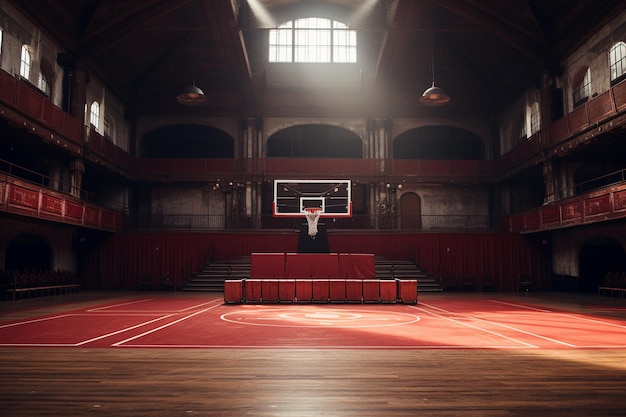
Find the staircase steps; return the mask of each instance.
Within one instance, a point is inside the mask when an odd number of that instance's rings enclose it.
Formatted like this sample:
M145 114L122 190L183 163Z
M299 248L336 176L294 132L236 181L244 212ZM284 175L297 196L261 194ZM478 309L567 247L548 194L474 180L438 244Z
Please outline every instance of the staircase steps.
M224 281L228 279L237 279L250 278L251 262L251 257L244 257L238 259L212 262L200 271L189 278L182 290L187 291L223 292L224 288ZM380 257L375 257L375 264L376 278L381 279L417 279L418 283L418 292L438 292L443 290L440 280L434 278L432 274L420 270L413 261L394 260L390 260Z
M250 257L244 257L238 259L212 262L206 266L200 271L190 277L183 288L184 291L196 291L219 292L223 292L224 288L224 281L228 279L241 279L250 277L251 261Z
M435 278L432 273L428 273L419 269L413 261L407 260L388 260L377 256L375 260L376 277L380 279L417 279L418 283L418 292L440 292L444 290L439 279Z

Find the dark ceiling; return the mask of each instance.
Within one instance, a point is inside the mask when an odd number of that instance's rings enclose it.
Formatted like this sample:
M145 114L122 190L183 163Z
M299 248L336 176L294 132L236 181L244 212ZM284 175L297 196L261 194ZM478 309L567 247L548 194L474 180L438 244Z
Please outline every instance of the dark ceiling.
M414 116L422 110L417 98L432 82L432 65L436 84L452 95L452 102L443 111L453 114L492 114L547 72L558 75L560 58L580 44L582 35L604 23L626 7L624 0L233 0L14 0L14 5L32 18L82 65L104 82L127 106L139 115L185 114L238 115L251 118L259 115L322 114L334 103L348 116L353 106L355 114L378 116L389 114ZM267 15L277 23L293 17L292 13L331 16L346 22L359 33L359 70L361 82L357 91L341 91L342 80L327 79L328 92L322 95L318 88L302 88L302 81L288 72L277 72L267 64ZM175 95L193 82L212 99L203 109L185 107L176 102Z

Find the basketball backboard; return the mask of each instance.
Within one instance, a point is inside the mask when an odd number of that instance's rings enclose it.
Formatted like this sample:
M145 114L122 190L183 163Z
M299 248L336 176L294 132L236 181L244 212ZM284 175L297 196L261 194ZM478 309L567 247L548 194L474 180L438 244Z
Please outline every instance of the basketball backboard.
M304 217L306 209L315 207L321 209L321 217L352 217L351 180L274 180L274 186L273 215L277 217Z

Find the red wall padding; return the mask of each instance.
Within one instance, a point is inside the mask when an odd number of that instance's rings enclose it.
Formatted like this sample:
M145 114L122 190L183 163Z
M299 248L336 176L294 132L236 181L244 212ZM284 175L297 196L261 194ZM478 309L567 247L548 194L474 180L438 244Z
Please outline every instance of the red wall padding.
M375 258L374 254L339 253L339 277L348 278L371 279L376 278L375 263Z
M281 278L285 277L285 253L253 253L251 256L251 263L250 278Z
M182 286L185 277L200 270L208 261L235 259L257 252L289 253L297 249L298 233L259 233L128 233L112 235L99 246L99 251L85 257L85 265L81 268L82 281L88 289L137 289L147 276L153 280L154 287L158 288L163 277L169 275L175 279L178 286ZM459 276L473 275L478 281L484 275L494 276L499 290L514 290L520 273L532 273L537 288L548 288L549 257L544 252L541 242L521 235L501 233L429 233L407 234L396 233L376 234L328 234L331 252L372 254L392 260L415 259L422 269L433 274L437 277L452 274Z

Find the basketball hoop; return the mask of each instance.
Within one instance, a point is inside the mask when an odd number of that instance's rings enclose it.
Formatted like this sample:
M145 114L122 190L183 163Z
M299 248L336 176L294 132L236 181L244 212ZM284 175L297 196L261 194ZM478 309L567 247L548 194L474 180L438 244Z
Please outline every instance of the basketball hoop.
M321 213L321 208L315 207L309 207L311 208L306 208L304 213L308 224L308 235L314 240L318 232L318 228L317 227L318 223Z

